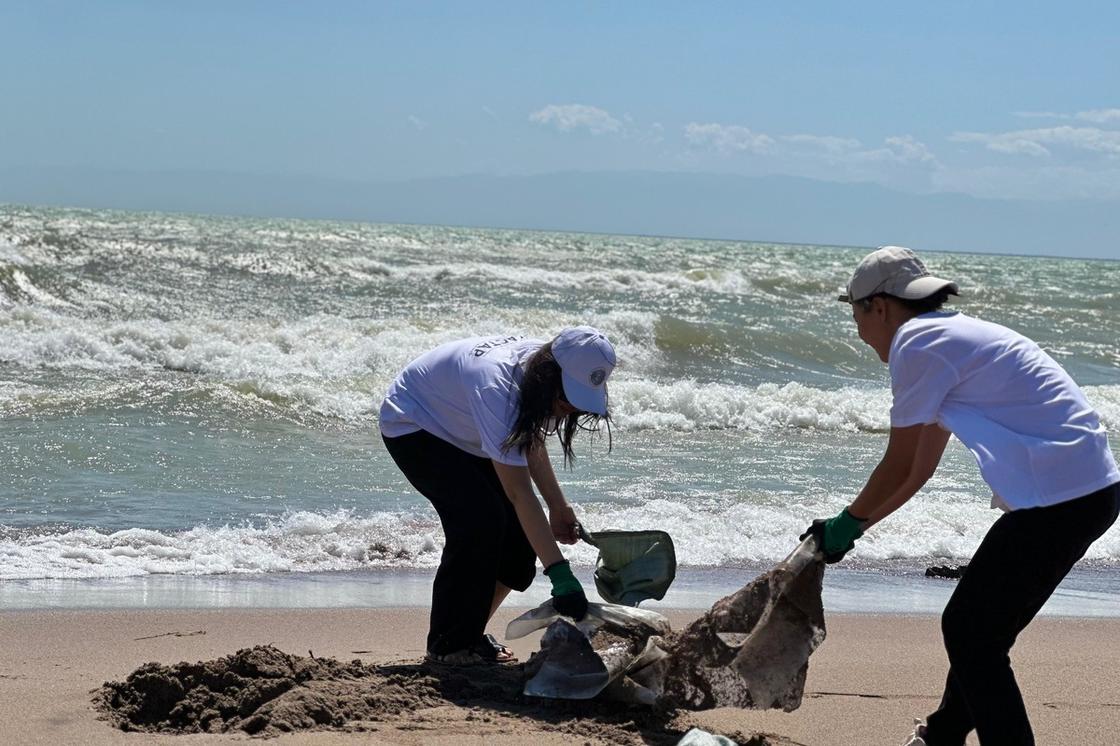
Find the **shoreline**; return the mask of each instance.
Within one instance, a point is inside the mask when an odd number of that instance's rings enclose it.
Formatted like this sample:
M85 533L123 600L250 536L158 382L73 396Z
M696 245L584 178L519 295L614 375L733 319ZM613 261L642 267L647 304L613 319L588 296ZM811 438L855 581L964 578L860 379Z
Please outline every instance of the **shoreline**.
M375 609L44 610L0 611L0 743L183 743L184 736L123 733L98 718L90 703L91 691L105 681L122 680L142 663L210 660L257 644L272 644L288 653L376 663L415 661L422 657L426 612L418 608ZM930 615L856 615L829 613L827 639L810 660L803 705L792 713L722 709L681 715L682 722L725 734L772 733L803 746L898 744L908 734L912 717L922 717L936 706L946 669L937 618ZM1039 743L1108 743L1120 726L1120 680L1113 674L1120 662L1120 620L1055 617L1038 618L1022 636L1012 655ZM558 744L570 742L574 734L560 731L548 719L449 705L406 714L406 722L380 723L375 732L314 731L279 737L278 742L328 744L374 743L409 744L439 743ZM539 646L539 633L509 643L523 661ZM244 740L245 734L191 735L190 743L227 743ZM519 608L501 608L490 630L499 635ZM695 610L667 610L675 630L697 616Z
M123 578L0 580L0 609L7 611L86 610L285 609L362 609L427 608L434 569L380 569L342 572L226 575L153 575ZM826 612L853 615L939 615L956 584L953 580L925 577L921 571L909 567L898 569L830 567L825 576L823 597ZM1076 566L1044 608L1040 616L1076 618L1120 618L1120 569L1089 564ZM682 568L664 600L643 605L654 610L707 610L717 599L736 591L768 568ZM540 574L525 593L512 593L505 605L523 609L538 605L549 597L549 585ZM595 601L592 567L576 566L575 572Z

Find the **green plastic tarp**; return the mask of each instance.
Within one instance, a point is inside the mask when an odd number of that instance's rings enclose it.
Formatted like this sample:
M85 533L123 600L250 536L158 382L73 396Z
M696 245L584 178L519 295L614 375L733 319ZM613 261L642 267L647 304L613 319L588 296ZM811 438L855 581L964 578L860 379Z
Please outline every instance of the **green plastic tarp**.
M677 565L674 546L668 533L656 530L630 531L604 531L591 533L580 524L579 531L581 539L600 550L594 577L599 595L609 603L631 606L635 606L647 599L662 600L674 579Z

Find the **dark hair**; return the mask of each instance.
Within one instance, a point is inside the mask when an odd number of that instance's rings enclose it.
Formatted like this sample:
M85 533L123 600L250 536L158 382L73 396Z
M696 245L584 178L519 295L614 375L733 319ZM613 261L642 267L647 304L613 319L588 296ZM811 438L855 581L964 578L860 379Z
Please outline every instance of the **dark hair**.
M885 297L891 298L916 315L937 311L941 310L950 295L957 295L950 288L946 287L923 299L906 299L884 293L878 293L858 301L864 311L870 310L872 298Z
M544 437L555 431L560 442L564 457L565 466L570 467L575 459L571 443L576 430L598 433L601 425L606 425L609 452L611 448L610 414L602 415L578 411L562 417L556 424L552 425L554 403L558 399L567 402L563 389L560 367L553 356L550 342L542 346L527 362L520 385L517 417L512 430L501 446L506 452L512 448L523 454L536 444L543 444Z

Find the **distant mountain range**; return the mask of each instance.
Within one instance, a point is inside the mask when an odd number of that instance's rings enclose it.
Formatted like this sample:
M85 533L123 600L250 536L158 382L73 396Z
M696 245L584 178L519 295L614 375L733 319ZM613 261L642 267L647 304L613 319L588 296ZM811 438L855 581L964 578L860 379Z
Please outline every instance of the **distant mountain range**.
M0 202L6 203L259 216L515 228L865 246L893 243L927 249L1120 258L1120 204L1106 201L1037 201L982 199L954 193L910 194L867 183L838 183L783 176L751 177L706 173L668 172L568 172L521 176L476 175L388 182L356 182L318 178L190 171L141 173L78 169L28 169L0 168Z

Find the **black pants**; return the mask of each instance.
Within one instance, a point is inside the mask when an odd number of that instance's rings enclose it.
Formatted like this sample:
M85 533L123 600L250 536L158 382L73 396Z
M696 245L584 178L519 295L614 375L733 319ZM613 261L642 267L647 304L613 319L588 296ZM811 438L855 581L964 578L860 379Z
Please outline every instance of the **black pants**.
M491 461L468 453L425 431L384 440L390 455L412 485L432 503L439 515L446 539L439 567L435 576L427 648L433 654L446 654L467 648L478 642L485 630L497 581L518 592L528 588L535 574L535 554L504 491Z
M950 669L941 705L927 720L929 746L963 746L968 733L975 728L982 746L1032 746L1035 742L1024 704L1010 665L1009 652L1019 633L1028 625L1075 563L1084 555L1090 545L1114 523L1120 510L1120 482L1081 498L1049 507L1019 510L1006 513L996 521L978 548L942 615L942 628Z

